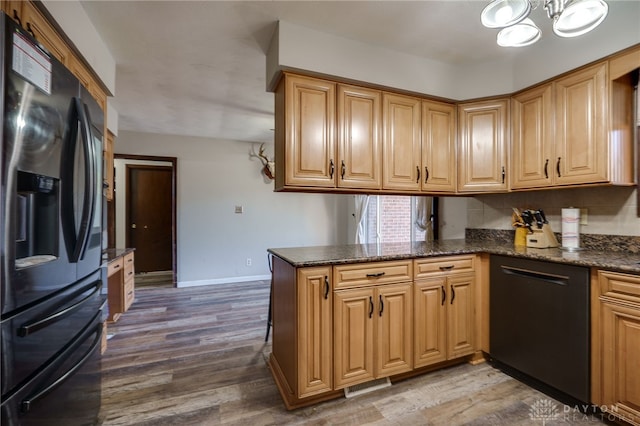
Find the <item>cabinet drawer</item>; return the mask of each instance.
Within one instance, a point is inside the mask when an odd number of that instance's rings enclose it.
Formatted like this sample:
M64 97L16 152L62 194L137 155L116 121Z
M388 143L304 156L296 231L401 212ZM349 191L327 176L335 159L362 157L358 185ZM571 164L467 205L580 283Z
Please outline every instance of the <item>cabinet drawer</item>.
M418 259L414 260L414 264L415 278L427 277L444 273L452 274L472 272L474 271L474 262L475 256L471 255L467 256L441 257L423 259Z
M133 252L131 252L124 256L123 262L124 264L124 280L127 280L134 277L135 272L134 263L134 256Z
M600 289L601 295L613 298L632 302L640 304L640 276L606 271L599 271L600 283Z
M334 277L334 288L337 289L395 282L412 281L412 261L408 261L395 261L372 263L364 263L335 266L333 271Z
M123 289L124 307L124 311L128 310L134 300L135 296L134 279L128 279L124 284Z
M107 272L108 276L111 276L116 273L123 269L123 259L122 257L118 257L118 258L108 263Z

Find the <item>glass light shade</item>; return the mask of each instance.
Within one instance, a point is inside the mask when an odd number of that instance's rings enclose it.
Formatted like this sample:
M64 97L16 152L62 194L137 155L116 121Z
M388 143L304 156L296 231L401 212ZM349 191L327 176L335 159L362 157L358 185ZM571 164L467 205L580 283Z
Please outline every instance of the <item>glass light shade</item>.
M494 0L485 7L481 14L481 21L484 26L488 28L501 28L513 25L521 21L527 17L531 10L531 5L529 0Z
M528 18L515 25L502 29L497 36L497 45L504 47L521 47L531 45L540 39L541 35L541 31L532 20Z
M608 4L602 0L574 0L566 4L564 11L553 21L553 30L556 35L563 37L574 37L582 35L590 31L600 24L606 18L608 11Z

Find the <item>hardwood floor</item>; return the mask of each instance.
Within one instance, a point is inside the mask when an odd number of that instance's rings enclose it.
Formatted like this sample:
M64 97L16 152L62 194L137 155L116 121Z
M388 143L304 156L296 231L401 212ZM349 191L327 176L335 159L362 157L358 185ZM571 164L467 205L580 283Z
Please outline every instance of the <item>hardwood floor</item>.
M103 358L103 399L99 421L104 425L304 425L530 425L603 424L599 417L566 411L562 404L504 374L485 363L475 366L464 364L396 383L390 387L350 398L343 398L289 412L285 409L266 364L271 342L265 344L269 283L265 281L189 288L142 288L136 291L136 300L128 312L108 328L108 333L113 334Z

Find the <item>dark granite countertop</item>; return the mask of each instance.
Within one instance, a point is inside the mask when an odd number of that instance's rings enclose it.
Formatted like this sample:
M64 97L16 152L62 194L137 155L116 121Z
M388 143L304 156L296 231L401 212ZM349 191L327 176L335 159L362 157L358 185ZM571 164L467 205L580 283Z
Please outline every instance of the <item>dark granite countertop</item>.
M452 255L483 253L504 255L611 270L636 274L640 274L640 253L626 252L618 252L586 249L581 251L571 252L556 248L537 249L533 248L519 247L502 242L480 241L471 241L460 239L434 242L416 242L350 245L295 247L289 248L272 248L267 251L296 267L316 266L332 264L341 264L395 260Z
M102 256L102 260L107 262L111 262L135 250L135 248L113 248L104 250Z

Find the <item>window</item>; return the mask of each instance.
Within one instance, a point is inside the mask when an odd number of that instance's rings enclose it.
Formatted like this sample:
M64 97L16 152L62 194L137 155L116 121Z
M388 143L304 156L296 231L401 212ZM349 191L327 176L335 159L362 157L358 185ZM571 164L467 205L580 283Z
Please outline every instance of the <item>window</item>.
M416 241L424 241L426 231L417 226L416 219L417 203L424 197L404 196L375 196L370 196L365 217L365 232L366 238L364 242L369 243L378 243Z

